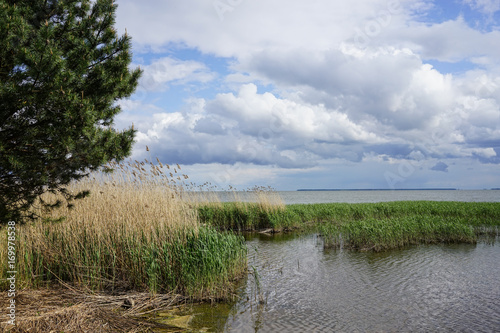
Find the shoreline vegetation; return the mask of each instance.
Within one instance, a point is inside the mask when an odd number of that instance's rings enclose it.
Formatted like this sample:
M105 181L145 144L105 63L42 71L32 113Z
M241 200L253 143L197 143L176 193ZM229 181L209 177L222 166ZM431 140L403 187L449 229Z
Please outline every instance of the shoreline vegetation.
M483 235L496 237L499 233L500 221L500 202L415 201L395 201L393 202L367 203L355 203L296 204L284 206L275 206L271 209L260 203L244 203L234 202L202 205L197 209L200 221L223 230L256 231L278 232L292 230L311 230L318 233L322 236L325 248L342 248L363 251L381 251L399 248L411 245L443 243L475 243Z
M180 167L146 161L109 165L116 172L100 174L72 185L74 191L89 189L92 195L76 202L73 210L64 207L48 212L33 208L42 217L35 221L28 221L17 227L17 270L16 281L19 292L18 325L11 332L63 330L101 330L108 317L108 331L146 331L169 325L143 320L145 314L166 310L181 303L205 301L229 301L234 299L235 283L247 274L247 249L241 231L276 232L297 231L316 232L320 234L326 248L341 248L359 251L381 251L421 244L466 242L475 244L482 235L498 237L500 222L500 202L459 202L409 201L353 204L341 203L285 205L277 193L268 189L255 188L250 191L254 196L253 202L241 201L235 192L233 202L221 202L209 183L199 188L187 183L189 176L183 175ZM34 299L34 295L52 292L53 297L43 298L36 310L23 304L22 299ZM0 289L8 290L6 266L0 273ZM77 312L95 318L100 320L77 320ZM7 262L6 247L0 249L0 261ZM2 227L0 241L6 245L7 232ZM47 194L43 200L55 203L58 198ZM2 314L1 323L6 321Z
M115 171L111 173L103 172L71 185L70 191L90 190L90 196L75 201L71 210L65 204L48 212L36 206L32 210L41 217L36 220L16 224L16 288L18 296L25 299L40 290L51 290L58 295L74 292L86 295L72 302L63 301L74 297L54 297L36 300L38 307L34 312L27 303L18 300L16 308L16 328L6 327L8 318L4 310L0 315L1 327L14 332L85 331L114 332L119 331L132 332L130 325L124 330L104 324L102 320L88 322L90 326L78 326L88 321L76 319L80 312L85 316L98 306L102 319L108 314L111 322L116 319L117 310L129 309L118 316L131 323L129 317L168 309L181 303L201 301L212 302L230 300L234 297L234 282L245 276L247 268L247 249L243 236L199 224L194 203L186 195L184 188L188 176L182 174L180 166L156 165L146 160L110 165ZM5 264L0 272L0 290L9 290L9 270ZM42 199L49 204L56 204L61 198L47 192ZM151 296L133 302L135 296L123 296L132 293L147 293ZM0 231L0 243L7 244L7 229L3 226ZM0 261L7 263L7 247L1 247ZM165 324L155 323L154 327L165 328ZM56 311L53 307L54 301L61 306Z

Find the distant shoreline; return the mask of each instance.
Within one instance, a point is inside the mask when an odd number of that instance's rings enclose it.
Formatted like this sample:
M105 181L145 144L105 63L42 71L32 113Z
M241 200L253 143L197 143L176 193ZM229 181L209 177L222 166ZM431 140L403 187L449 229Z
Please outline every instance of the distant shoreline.
M297 191L428 191L441 190L439 191L448 190L459 190L455 188L409 188L407 189L297 189Z

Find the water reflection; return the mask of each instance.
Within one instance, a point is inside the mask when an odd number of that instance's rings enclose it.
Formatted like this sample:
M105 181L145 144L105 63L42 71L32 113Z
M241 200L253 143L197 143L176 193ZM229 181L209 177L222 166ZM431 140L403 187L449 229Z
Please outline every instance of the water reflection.
M382 253L365 253L337 250L324 250L320 238L314 235L296 237L289 235L270 236L254 235L248 238L250 274L246 286L241 292L242 300L234 306L223 329L230 332L325 331L347 332L402 331L493 331L500 326L500 264L498 260L500 250L498 246L481 243L477 245L445 245L423 246Z
M249 250L249 274L247 279L241 282L239 301L234 304L203 305L187 310L192 317L190 324L194 331L221 332L303 332L495 332L500 328L500 247L498 242L481 242L476 245L465 244L420 246L380 253L333 250L324 250L321 238L316 235L267 235L256 234L248 236L247 243Z

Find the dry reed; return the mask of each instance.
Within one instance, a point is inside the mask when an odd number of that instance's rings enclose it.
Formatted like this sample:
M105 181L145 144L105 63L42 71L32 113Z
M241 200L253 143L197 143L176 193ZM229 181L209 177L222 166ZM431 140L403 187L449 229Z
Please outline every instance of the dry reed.
M102 173L70 186L71 191L90 190L91 196L77 201L71 210L65 207L49 212L37 211L44 217L33 223L18 226L17 254L18 288L29 287L39 287L59 281L63 281L95 290L104 289L112 290L131 289L155 292L167 292L174 291L195 297L225 298L231 290L230 282L246 270L246 249L243 238L232 234L223 234L199 225L196 209L185 198L184 182L188 177L180 173L180 166L171 167L160 162L156 165L147 160L143 162L136 161L126 164L113 164L108 167L116 170L112 173ZM6 270L1 273L1 289L6 287ZM57 198L46 193L44 201L55 202ZM0 260L6 261L6 249L0 249ZM1 232L0 239L6 238L6 232Z
M165 294L152 295L148 293L127 292L116 295L97 293L89 293L69 288L57 288L53 289L24 290L18 293L16 300L18 304L16 326L7 325L8 316L3 313L0 317L0 330L11 332L127 332L152 332L154 328L172 328L167 325L148 320L144 315L156 311L165 311L185 304L186 299L179 295Z

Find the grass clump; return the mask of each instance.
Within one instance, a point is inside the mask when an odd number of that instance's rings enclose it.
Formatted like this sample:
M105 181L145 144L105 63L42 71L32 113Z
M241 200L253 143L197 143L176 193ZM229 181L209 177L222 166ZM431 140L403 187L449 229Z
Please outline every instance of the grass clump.
M497 235L500 224L500 203L490 202L468 202L404 201L398 202L365 203L353 204L345 203L301 204L277 206L265 209L254 203L219 203L215 205L204 204L198 207L199 217L203 222L221 229L242 230L256 230L270 228L274 230L286 230L291 228L318 229L323 237L325 246L337 248L341 247L359 250L369 250L380 251L414 244L446 242L460 242L475 243L481 234Z
M340 248L341 247L359 250L370 250L379 251L402 247L409 245L431 243L476 243L479 236L485 233L497 235L500 224L500 203L476 202L451 202L417 201L415 202L392 202L369 204L355 204L348 206L332 204L328 217L322 216L323 223L320 227L320 231L324 238L326 247Z
M346 248L364 251L370 250L379 251L403 247L410 245L436 243L455 243L459 242L472 243L476 241L477 237L472 226L457 221L449 218L425 216L420 217L410 216L408 217L402 217L379 219L372 218L356 220L350 222L337 224L327 224L322 228L322 232L325 242L325 247Z
M246 231L270 228L276 231L281 230L288 225L288 221L285 209L277 207L271 210L263 207L257 203L252 203L228 202L217 205L203 205L198 208L198 213L200 222L214 226L220 229Z
M200 222L206 224L211 225L223 230L228 230L247 231L263 229L271 229L274 231L280 231L294 227L293 221L290 217L286 207L276 192L267 190L258 189L245 193L248 201L220 202L210 202L197 205L198 215ZM234 199L238 199L237 194Z
M114 165L115 173L110 175L102 175L72 185L73 191L90 190L91 195L76 202L73 209L63 207L50 213L37 211L43 217L36 221L17 226L17 278L18 288L36 288L62 282L94 290L131 290L157 292L175 292L198 299L208 298L212 299L229 297L233 280L239 277L246 269L246 248L243 237L234 234L217 231L210 226L200 226L196 210L183 198L185 194L178 182L186 176L180 174L179 169L162 164L156 165L136 162L128 165ZM0 270L0 289L7 290L7 268ZM7 262L6 246L0 250L0 260ZM6 243L6 230L0 230L0 242ZM49 202L59 199L48 195L43 199Z

